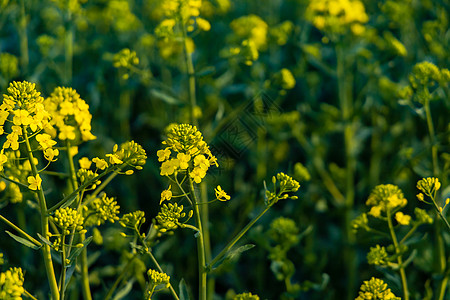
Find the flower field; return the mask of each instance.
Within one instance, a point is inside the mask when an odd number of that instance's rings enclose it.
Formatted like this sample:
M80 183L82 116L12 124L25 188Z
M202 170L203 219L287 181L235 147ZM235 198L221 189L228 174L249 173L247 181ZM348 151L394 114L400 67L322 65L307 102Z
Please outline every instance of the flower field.
M0 299L78 300L160 299L241 300L274 299L413 300L450 299L450 224L447 217L450 198L450 4L449 0L269 0L0 0Z

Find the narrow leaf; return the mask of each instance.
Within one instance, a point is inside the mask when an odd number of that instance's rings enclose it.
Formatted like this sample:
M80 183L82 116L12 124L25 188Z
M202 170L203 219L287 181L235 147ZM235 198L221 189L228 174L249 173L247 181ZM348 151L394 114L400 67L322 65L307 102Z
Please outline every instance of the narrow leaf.
M68 207L75 201L77 194L72 195L70 198L68 198L64 204L62 204L60 208L64 208Z
M52 246L52 244L49 240L38 233L37 234L38 238L43 242L46 244L50 246Z
M174 105L180 104L183 102L174 97L162 91L154 89L153 88L150 92L152 96L153 96L169 104Z
M212 266L212 270L214 270L218 268L221 265L227 262L238 258L242 253L251 249L255 247L255 245L251 244L248 244L235 248L230 249L224 256L216 265Z
M37 250L41 248L39 247L27 239L20 237L8 231L5 231L8 235L18 242L26 246L35 250Z
M118 300L122 299L127 296L132 289L132 286L134 282L134 280L131 280L127 282L127 283L123 288L119 290L113 299L114 300Z
M179 286L180 300L190 300L189 294L188 292L188 288L184 279L181 279Z

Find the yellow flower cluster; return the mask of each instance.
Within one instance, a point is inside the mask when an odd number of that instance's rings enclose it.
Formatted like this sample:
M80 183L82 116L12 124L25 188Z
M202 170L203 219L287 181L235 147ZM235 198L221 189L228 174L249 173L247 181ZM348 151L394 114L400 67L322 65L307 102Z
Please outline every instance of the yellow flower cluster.
M134 212L123 215L119 222L121 226L132 229L133 230L139 230L140 226L144 223L145 223L145 213L142 211L140 211L139 210Z
M155 270L151 269L149 269L147 273L148 276L152 284L157 285L163 284L167 287L169 286L170 278L167 274L159 272Z
M367 258L368 264L373 265L386 265L388 261L388 255L384 246L376 245L376 247L372 247L371 246L370 251L367 255Z
M36 133L44 128L51 128L49 121L50 115L45 109L43 103L44 99L36 89L35 84L24 81L22 82L11 82L7 90L8 94L3 94L3 102L0 106L0 135L5 133L4 125L9 116L12 116L12 122L11 131L7 133L6 140L3 145L0 155L0 165L2 166L7 160L5 155L3 154L5 149L18 150L20 141L19 138L24 139L24 135L30 133L27 131L31 129L31 133Z
M426 195L433 198L435 197L436 193L440 188L441 184L438 179L439 178L429 177L428 178L424 178L418 181L417 184L417 189L418 189Z
M366 205L371 207L369 214L375 217L380 217L382 212L386 212L388 210L392 210L406 205L407 201L404 197L403 193L398 186L390 184L384 185L379 185L374 188L369 196L368 200L366 201ZM405 220L403 217L399 219Z
M267 206L271 206L276 203L280 200L289 198L294 200L299 198L296 196L291 196L287 193L297 192L300 186L298 182L291 177L281 172L272 177L272 182L274 186L273 192L269 190L265 186L265 203ZM276 184L278 180L279 184L279 189Z
M360 35L364 33L365 29L363 24L367 23L369 19L367 14L366 14L363 2L359 0L315 0L310 2L309 6L307 7L306 14L307 18L311 20L315 27L325 32L332 34L344 34L349 28L354 35Z
M62 208L57 209L51 217L51 221L57 226L62 229L64 235L70 235L72 228L81 233L86 232L83 228L84 218L80 212L73 208L68 207Z
M85 226L99 226L103 224L107 221L113 223L119 219L118 215L120 207L117 202L113 197L107 197L104 192L100 197L95 199L87 206L83 206L83 214L85 218Z
M74 89L67 87L57 87L44 102L45 108L52 116L51 123L54 127L57 127L47 131L55 138L57 134L60 140L73 140L88 141L96 138L91 132L91 124L92 116L89 111L89 106Z
M252 15L243 16L234 20L229 24L234 33L236 39L241 41L240 46L229 49L230 54L244 56L246 65L251 65L258 59L260 51L265 49L267 44L268 26L266 22L258 16L251 14Z
M364 281L360 288L359 295L355 300L400 300L401 298L394 295L383 280L376 278L372 277L369 281Z
M234 297L234 300L258 300L260 299L258 295L253 295L253 294L249 292L247 293L243 293L239 294Z
M181 173L189 174L193 181L199 184L205 176L210 166L214 165L218 166L216 157L213 156L201 133L197 129L196 127L188 124L179 124L171 127L167 134L167 139L161 143L167 147L157 151L158 161L162 163L160 175L165 176L170 176L174 174Z
M155 218L161 226L163 228L159 228L159 232L165 232L169 230L174 230L180 226L183 226L179 219L183 218L187 215L183 211L183 205L178 206L177 202L173 204L168 202L167 206L165 203L161 208L161 210ZM191 210L189 213L189 218L193 215Z
M24 278L23 273L21 268L11 268L5 272L0 273L0 299L13 300L20 300L22 299L21 295L26 291L23 287Z

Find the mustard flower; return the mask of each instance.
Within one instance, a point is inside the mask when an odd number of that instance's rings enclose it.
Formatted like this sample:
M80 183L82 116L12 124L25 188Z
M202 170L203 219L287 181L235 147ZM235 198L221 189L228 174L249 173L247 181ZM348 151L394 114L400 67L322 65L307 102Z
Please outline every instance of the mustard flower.
M79 162L80 168L85 169L90 169L92 162L93 161L90 161L87 157L83 157L77 162Z
M43 149L52 148L55 144L56 146L56 141L52 140L51 136L49 134L45 134L37 134L36 136L36 140L40 145Z
M180 169L186 170L189 166L189 162L191 158L191 156L189 154L179 153L178 152L177 157L179 164Z
M434 199L436 192L440 189L441 185L441 184L438 179L439 178L429 177L428 178L424 178L418 181L417 184L417 189L418 189L426 195Z
M195 167L189 174L189 176L193 179L195 183L199 184L205 176L206 175L206 171L200 167Z
M170 157L171 152L169 148L165 148L167 149L162 149L157 151L158 160L159 162L163 162L169 159Z
M203 170L206 171L207 171L210 165L210 161L203 155L196 155L194 159L194 166L198 167Z
M385 248L379 245L374 246L376 247L372 247L371 246L370 251L367 255L367 258L368 264L373 265L386 265L388 261L388 255Z
M82 185L90 181L99 175L91 170L89 170L82 168L80 168L77 172L77 177L79 178L80 182ZM95 189L97 185L101 184L101 182L102 181L98 180L94 182L93 182L91 186L85 187L91 189Z
M115 146L113 150L115 156L129 166L134 168L138 170L142 169L146 162L147 157L146 152L142 147L142 146L132 140L122 143L119 148Z
M35 175L37 176L28 176L27 180L29 184L28 188L32 190L40 190L41 188L42 179L41 179L39 174Z
M45 159L49 161L50 162L56 161L55 157L59 155L59 150L57 149L48 148L43 151L43 152Z
M383 185L379 185L374 188L366 201L366 205L371 206L369 214L377 218L380 217L383 212L397 208L405 206L407 204L407 200L404 197L403 193L398 186L390 184Z
M162 190L160 204L165 201L167 200L167 201L171 199L172 197L171 185L169 185L169 188L163 191Z
M101 159L97 157L96 157L92 159L92 162L95 163L97 169L104 170L108 167L108 163L103 159Z
M57 87L44 102L45 110L49 112L52 116L50 123L54 128L47 131L53 136L58 135L59 140L76 140L77 138L81 141L88 141L96 138L91 132L91 124L92 116L89 111L89 106L74 89L67 87Z
M117 202L113 197L108 197L104 192L101 196L96 198L90 203L86 206L83 207L83 213L85 220L85 226L99 226L103 224L107 221L113 223L119 220L118 216L120 207Z
M183 224L178 220L185 217L186 213L183 212L183 205L178 206L177 202L173 204L169 203L165 204L161 207L161 210L155 218L158 222L162 228L159 229L160 232L165 232L169 230L174 230Z
M234 300L258 300L260 299L258 295L253 295L252 293L248 292L247 293L243 293L239 294L234 297Z
M433 222L433 218L423 209L418 208L416 207L414 211L416 219L416 223L421 224L432 224Z
M75 229L76 231L81 233L86 231L83 228L84 218L80 212L73 208L67 207L65 208L58 208L50 218L55 225L62 229L62 233L66 235L70 234L72 229Z
M306 15L308 19L312 21L313 25L320 30L324 31L331 34L344 34L348 29L352 33L357 36L361 35L365 30L364 24L368 22L369 18L365 11L364 4L359 0L314 0L316 1L311 1L306 10Z
M161 168L161 172L159 173L163 176L167 176L172 175L179 166L179 162L178 159L172 159L162 163Z
M170 276L164 273L162 273L152 269L149 269L147 273L148 277L149 277L149 281L146 292L146 298L147 300L151 299L152 296L155 291L155 288L160 285L164 285L164 288L168 288L170 285Z
M139 210L134 212L123 215L119 222L121 226L135 230L139 230L140 226L144 223L145 223L145 213L142 211L140 211Z
M24 280L24 276L21 268L11 268L5 272L0 273L0 299L13 300L22 300L22 294L26 291L23 287Z
M360 288L359 295L355 300L400 300L401 298L394 295L383 280L376 278L372 277L369 281L364 281Z
M270 229L268 230L268 234L273 241L279 246L285 249L286 251L293 246L299 242L299 229L295 221L289 218L283 217L278 217L272 221L270 225Z
M231 197L222 189L220 185L218 185L215 189L215 194L216 198L220 201L227 201L231 199Z
M259 50L266 46L267 42L268 24L262 19L256 15L251 14L249 15L240 17L234 20L229 25L237 37L247 40L254 44L257 50Z
M406 215L402 212L398 212L395 214L395 218L397 222L401 225L409 225L411 221L411 216L407 215Z

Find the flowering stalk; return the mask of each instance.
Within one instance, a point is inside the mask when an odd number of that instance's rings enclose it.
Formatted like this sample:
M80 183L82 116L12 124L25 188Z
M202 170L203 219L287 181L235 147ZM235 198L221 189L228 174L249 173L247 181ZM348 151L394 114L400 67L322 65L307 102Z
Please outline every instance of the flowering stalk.
M44 262L49 283L51 292L51 296L53 300L60 300L58 286L55 275L52 261L51 252L50 246L44 242L42 249L43 253ZM44 238L49 238L49 224L48 226L49 219L44 192L43 192L42 188L38 188L36 191L38 198L41 215L41 231ZM22 126L22 130L27 152L32 174L36 178L38 173L36 166L34 163L34 159L29 140L25 126Z
M89 280L87 260L87 248L83 248L80 257L81 279L82 292L85 300L92 300L92 297L90 289ZM72 192L78 190L79 188L72 154L70 150L71 146L70 141L66 139L67 158L69 165L70 182L72 187ZM79 192L76 194L77 200L77 209L78 211L81 204L81 198ZM71 239L69 244L68 255L70 252L70 247L73 242L75 227L72 232ZM79 235L81 244L85 239L85 232ZM63 247L63 256L65 255ZM64 273L65 275L65 268Z
M391 237L394 245L396 256L397 254L397 260L402 284L403 294L404 300L409 300L409 293L408 288L405 271L401 255L400 250L399 244L393 227L391 216L391 209L387 207L386 212L387 216L387 220Z
M199 209L199 202L196 195L193 184L192 179L189 177L190 190L192 197L194 216L196 224L198 231L197 243L199 276L199 299L203 300L207 300L207 277L205 255L205 248L203 236L203 231L202 222Z

